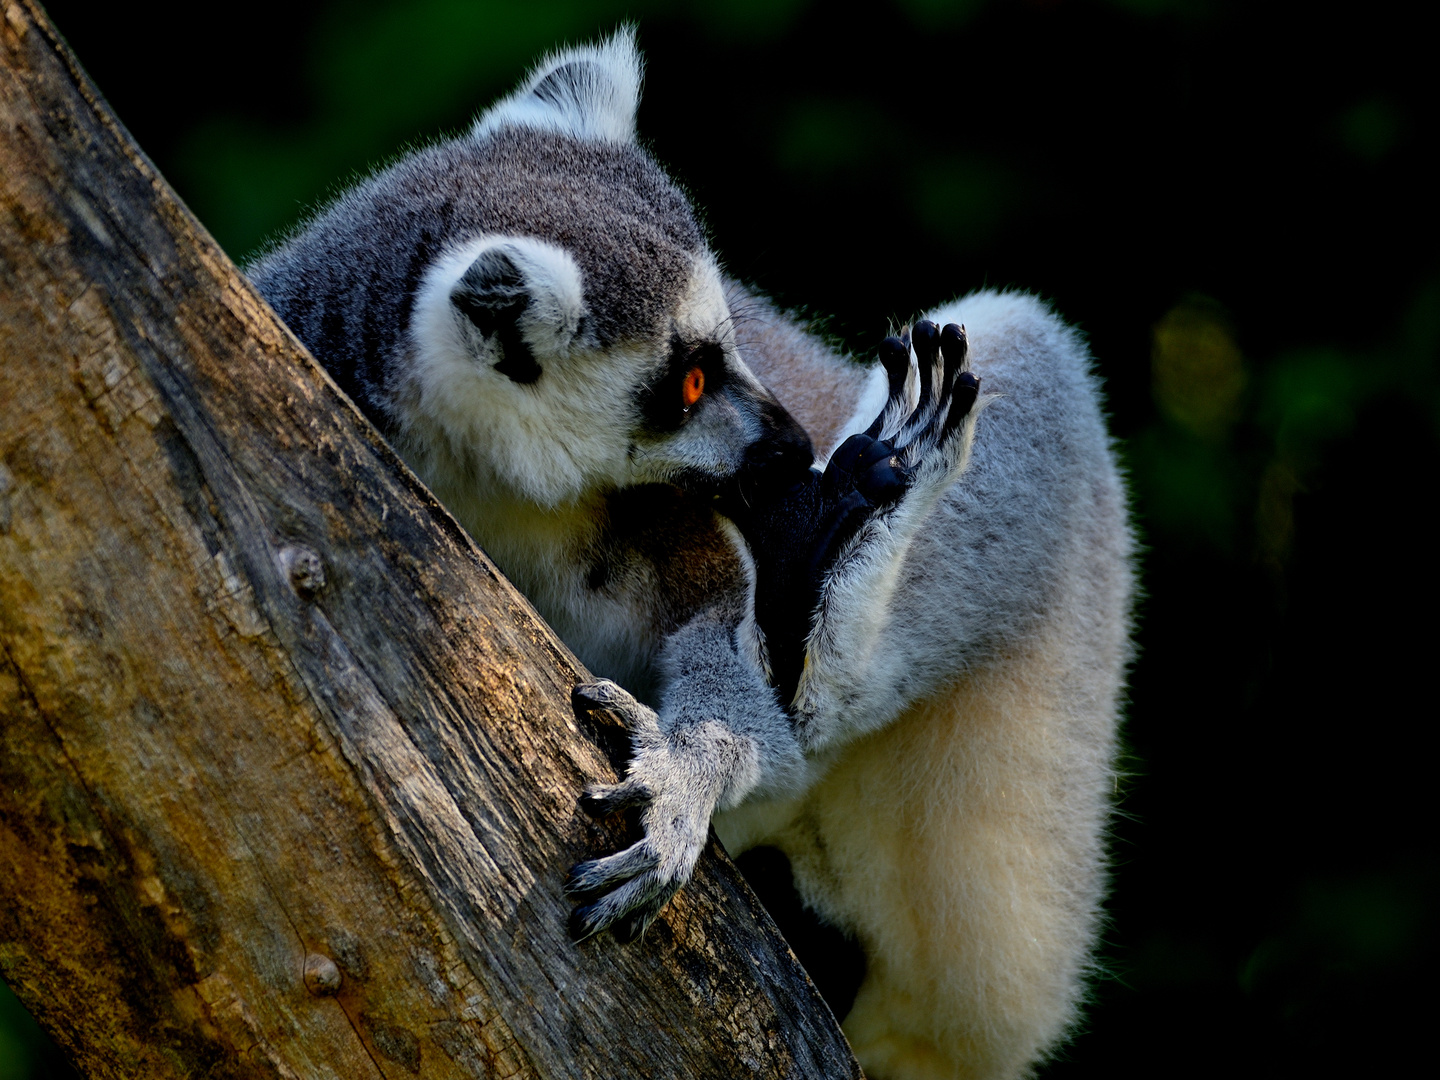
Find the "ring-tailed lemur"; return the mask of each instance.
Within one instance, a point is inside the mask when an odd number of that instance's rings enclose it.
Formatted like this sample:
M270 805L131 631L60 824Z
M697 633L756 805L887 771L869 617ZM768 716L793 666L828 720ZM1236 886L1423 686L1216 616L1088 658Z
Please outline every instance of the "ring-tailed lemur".
M1128 649L1131 543L1123 496L1085 347L1043 304L1023 294L975 293L916 325L913 351L894 339L881 350L891 376L839 357L761 298L724 278L686 199L634 139L641 64L628 31L601 45L555 54L462 136L413 153L349 191L249 268L259 290L590 668L609 679L576 688L577 706L612 706L631 726L633 759L623 782L587 793L592 810L639 803L646 837L629 849L574 869L577 937L608 927L633 937L689 876L712 820L732 853L764 841L786 851L805 902L863 944L868 972L844 1027L867 1073L878 1078L1022 1075L1073 1021L1098 923L1117 708ZM824 452L860 432L813 473L807 430ZM977 426L976 374L995 395Z

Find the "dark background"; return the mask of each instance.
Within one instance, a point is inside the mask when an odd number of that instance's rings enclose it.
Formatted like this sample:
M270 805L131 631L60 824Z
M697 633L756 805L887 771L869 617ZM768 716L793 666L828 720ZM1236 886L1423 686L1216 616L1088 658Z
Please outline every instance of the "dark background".
M866 356L894 321L981 284L1036 290L1088 334L1106 385L1144 543L1142 599L1103 966L1083 1030L1044 1076L1382 1074L1425 1054L1434 1020L1436 866L1431 838L1434 619L1437 608L1436 544L1422 517L1435 496L1440 440L1440 275L1435 208L1436 63L1432 37L1398 5L1129 0L912 0L871 5L862 16L806 0L745 0L696 13L677 3L288 2L161 9L54 1L48 10L122 120L228 252L242 260L307 208L408 143L459 130L545 50L637 20L649 67L639 126L658 156L692 192L730 269L791 305L826 315L831 333ZM18 1005L0 988L0 1080L66 1075Z

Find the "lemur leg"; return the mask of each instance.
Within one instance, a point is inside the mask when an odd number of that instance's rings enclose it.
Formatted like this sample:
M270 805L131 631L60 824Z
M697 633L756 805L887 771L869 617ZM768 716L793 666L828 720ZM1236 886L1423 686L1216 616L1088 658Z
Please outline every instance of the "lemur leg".
M837 495L850 485L854 492L838 499L838 508L857 495L874 508L855 526L852 512L846 538L818 555L827 563L792 707L800 740L811 753L884 724L900 706L883 665L905 662L876 648L883 641L902 564L913 539L967 464L975 427L979 382L970 372L967 340L963 327L921 322L913 330L914 369L901 378L894 339L888 339L880 353L890 375L891 397L866 434L851 437L833 456L824 476ZM919 394L913 409L908 407L909 386L918 375Z

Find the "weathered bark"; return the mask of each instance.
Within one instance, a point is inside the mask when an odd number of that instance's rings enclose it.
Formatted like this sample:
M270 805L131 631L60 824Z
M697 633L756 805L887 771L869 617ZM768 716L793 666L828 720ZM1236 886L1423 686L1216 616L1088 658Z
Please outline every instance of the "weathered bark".
M581 668L286 331L127 138L35 6L6 0L0 78L0 759L0 974L90 1076L232 1076L839 1077L860 1075L832 1018L762 910L715 845L642 944L568 941L562 879L571 863L624 843L622 825L588 821L574 805L585 779L615 775L595 742L615 732L576 721L567 698Z

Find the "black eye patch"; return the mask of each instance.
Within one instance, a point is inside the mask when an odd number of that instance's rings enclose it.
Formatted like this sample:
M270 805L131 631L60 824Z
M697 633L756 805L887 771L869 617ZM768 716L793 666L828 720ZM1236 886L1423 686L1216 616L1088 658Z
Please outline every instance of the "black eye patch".
M657 376L644 388L642 411L646 427L657 433L677 431L695 411L703 406L705 399L722 389L725 381L725 356L723 346L717 341L688 341L677 337L672 339L666 364Z

